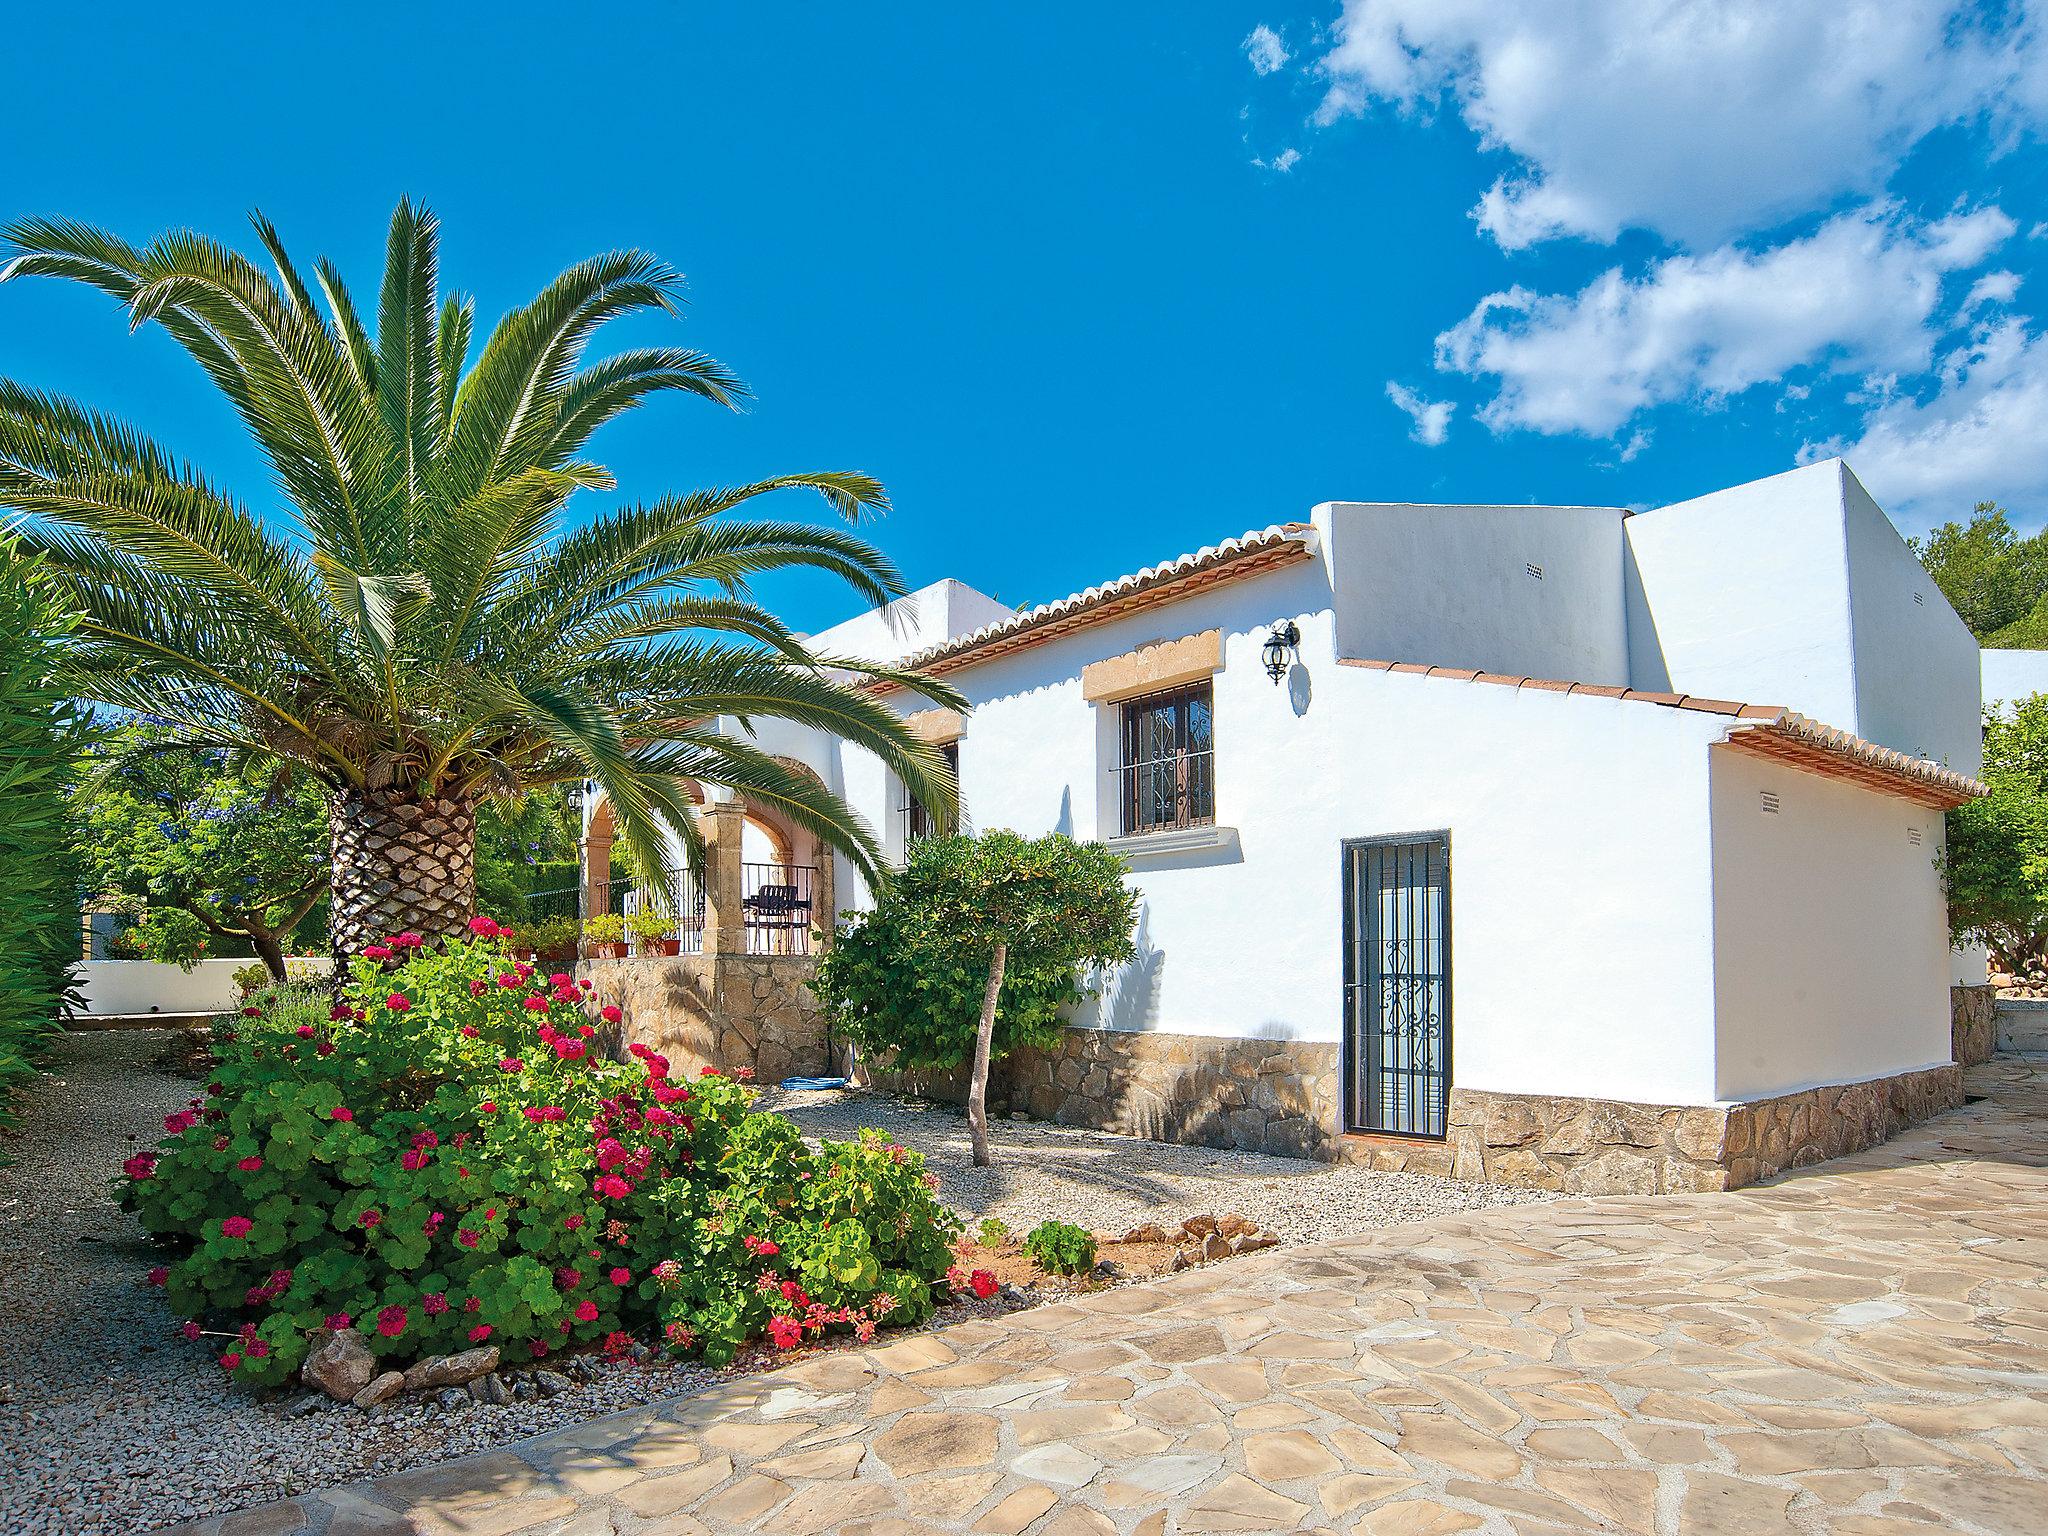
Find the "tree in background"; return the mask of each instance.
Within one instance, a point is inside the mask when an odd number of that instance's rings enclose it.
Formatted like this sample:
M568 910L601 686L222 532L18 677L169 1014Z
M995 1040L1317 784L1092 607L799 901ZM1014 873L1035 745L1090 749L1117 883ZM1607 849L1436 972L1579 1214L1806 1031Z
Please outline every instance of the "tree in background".
M322 785L330 802L333 943L342 958L392 932L455 935L475 909L475 830L479 802L591 778L613 807L625 849L642 868L660 865L665 828L698 856L692 786L727 786L779 811L875 875L882 858L871 830L838 796L743 738L718 730L721 717L783 719L841 736L875 754L923 804L951 807L956 791L944 760L863 685L872 676L957 707L951 688L854 659L814 656L749 594L762 572L820 569L877 603L905 590L891 562L846 530L738 515L755 498L790 487L815 492L850 522L888 505L879 483L857 472L802 473L609 509L586 518L568 509L575 492L614 485L585 452L598 428L654 394L679 391L733 407L745 388L711 357L672 347L637 348L589 362L584 348L608 321L677 312L680 275L642 251L613 252L573 266L480 338L469 299L440 293L437 220L404 201L391 218L381 293L367 317L330 261L303 272L266 220L254 221L273 271L189 230L138 247L109 232L58 218L15 222L0 278L57 277L99 289L122 304L129 325L161 324L226 396L269 464L280 498L261 516L128 425L59 397L0 380L0 501L32 515L22 534L81 617L65 676L79 697L162 721L192 748L237 751Z
M84 856L89 890L101 908L132 913L148 957L188 967L222 940L241 941L262 960L274 981L285 980L285 949L324 942L325 923L314 919L329 890L327 798L322 785L304 775L287 776L251 755L220 749L190 752L173 731L136 723L110 735L84 798Z
M897 1063L911 1069L947 1069L971 1062L968 1110L975 1165L987 1166L986 1087L991 1060L1026 1045L1050 1046L1063 1026L1062 1011L1086 997L1084 969L1119 963L1132 955L1137 895L1124 881L1125 866L1106 848L1053 834L1032 841L1000 829L977 836L937 836L913 844L904 868L885 882L874 910L843 924L819 967L817 992L855 1043L874 1051L894 1051Z
M1992 502L1980 502L1966 526L1950 520L1924 538L1907 540L1959 616L1983 645L2001 648L2028 649L2048 648L2048 530L2023 538L2011 525L2007 512Z
M568 806L567 787L557 785L501 801L489 801L480 806L477 831L477 905L480 910L517 929L542 915L532 910L529 898L537 891L564 892L567 899L563 910L573 915L581 872L578 850L581 828L579 816Z
M71 968L83 953L75 830L69 815L72 762L87 725L57 679L58 649L74 621L57 587L36 560L25 558L14 540L0 537L0 835L4 835L5 878L0 880L0 1087L0 1125L10 1122L4 1103L31 1072L39 1048L75 1000Z
M2036 695L2020 702L2009 716L1986 711L1983 780L1991 792L1987 796L1947 812L1944 868L1952 933L1957 943L1983 942L1999 968L2015 976L2039 969L2048 955L2048 695Z

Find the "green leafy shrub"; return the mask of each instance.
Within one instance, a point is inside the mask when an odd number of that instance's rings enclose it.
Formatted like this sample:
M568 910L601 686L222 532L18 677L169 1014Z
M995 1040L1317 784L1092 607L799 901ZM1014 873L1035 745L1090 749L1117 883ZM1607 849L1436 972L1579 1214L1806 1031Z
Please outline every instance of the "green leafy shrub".
M5 1102L32 1074L36 1057L76 998L71 968L81 958L80 879L70 798L71 763L85 736L85 723L53 676L59 652L75 621L58 600L39 562L23 558L11 539L0 538L0 846L4 846L5 879L0 881L0 1097L0 1124L8 1123Z
M1121 962L1132 955L1137 894L1125 883L1123 862L1104 847L1055 834L1030 840L1006 829L973 836L932 836L913 845L904 868L884 884L874 909L842 924L819 966L814 988L839 1025L865 1050L893 1053L903 1067L948 1069L971 1061L968 1112L976 1165L989 1162L984 1105L988 1064L1021 1046L1051 1046L1062 1027L1062 1011L1086 996L1086 969Z
M602 913L589 918L581 924L584 940L592 946L614 945L623 942L625 935L625 920L620 914Z
M239 993L245 998L264 989L269 983L271 978L267 967L259 962L237 968L231 973L231 978Z
M666 940L675 937L677 930L677 921L672 915L651 907L644 907L632 915L627 921L627 927L635 940L644 943Z
M978 1242L985 1248L993 1249L1001 1247L1011 1237L1011 1232L1007 1225L1001 1218L988 1217L981 1222L978 1229Z
M1947 812L1943 868L1953 940L1984 943L2000 967L2015 974L2039 965L2048 957L2048 696L2036 695L2018 703L2010 715L1986 711L1982 778L1991 794Z
M663 1328L671 1346L720 1362L760 1332L784 1348L809 1336L924 1318L945 1283L956 1220L935 1201L919 1157L878 1139L812 1152L786 1121L751 1109L752 1090L722 1075L675 1083L662 1057L636 1045L625 1062L604 1053L618 1010L589 1018L578 983L505 958L483 918L483 937L428 951L413 934L367 949L344 996L330 1007L304 987L258 995L216 1038L216 1065L205 1097L167 1119L164 1141L126 1165L122 1199L175 1255L157 1275L193 1336L207 1326L234 1336L221 1361L239 1380L283 1382L303 1360L309 1331L348 1318L391 1365L492 1341L515 1360Z
M1077 1274L1092 1269L1096 1259L1095 1239L1086 1229L1056 1220L1048 1220L1035 1227L1026 1235L1023 1245L1025 1252L1041 1269L1054 1274Z

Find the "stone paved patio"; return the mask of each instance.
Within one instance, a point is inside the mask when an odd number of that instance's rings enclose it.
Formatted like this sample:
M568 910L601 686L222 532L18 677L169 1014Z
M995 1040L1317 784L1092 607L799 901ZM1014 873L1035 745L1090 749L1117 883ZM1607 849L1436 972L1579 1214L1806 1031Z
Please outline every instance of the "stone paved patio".
M1315 1248L1289 1248L1142 1286L836 1355L472 1458L182 1528L192 1536L694 1536L703 1532L909 1536L928 1531L1074 1536L1306 1530L1396 1536L1460 1532L1833 1533L1851 1536L2048 1532L2048 1063L2000 1059L1972 1072L1971 1092L1989 1096L1862 1155L1736 1194L1572 1200L1449 1217Z

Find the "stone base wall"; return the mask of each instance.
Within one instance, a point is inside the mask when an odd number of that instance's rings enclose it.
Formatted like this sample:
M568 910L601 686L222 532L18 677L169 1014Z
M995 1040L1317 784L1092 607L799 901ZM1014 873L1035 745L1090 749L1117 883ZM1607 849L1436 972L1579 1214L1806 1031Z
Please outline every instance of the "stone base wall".
M1420 1172L1465 1180L1583 1193L1687 1193L1744 1187L1789 1168L1806 1166L1876 1145L1902 1129L1962 1103L1961 1067L1947 1065L1860 1083L1825 1086L1769 1099L1724 1106L1663 1106L1594 1099L1494 1093L1452 1088L1448 1136L1442 1143L1357 1135L1342 1138L1341 1158L1383 1170Z
M748 1068L759 1082L774 1082L791 1075L816 1075L832 1070L823 1014L809 988L816 962L807 956L688 956L582 961L575 974L593 981L593 1005L615 1004L623 1011L622 1030L626 1041L647 1044L668 1057L677 1075L693 1075L704 1065L729 1073Z
M1067 1029L1055 1047L1023 1050L991 1068L989 1098L991 1115L1021 1113L1063 1125L1104 1130L1161 1141L1329 1160L1337 1153L1337 1048L1336 1044L1194 1036L1170 1033ZM862 1063L858 1075L862 1085L958 1103L966 1098L966 1068L939 1073L901 1073L887 1063Z
M1952 1059L1961 1067L1976 1065L1992 1058L1996 1048L1996 1014L1997 996L1995 987L1987 985L1955 986L1951 988L1951 1031Z

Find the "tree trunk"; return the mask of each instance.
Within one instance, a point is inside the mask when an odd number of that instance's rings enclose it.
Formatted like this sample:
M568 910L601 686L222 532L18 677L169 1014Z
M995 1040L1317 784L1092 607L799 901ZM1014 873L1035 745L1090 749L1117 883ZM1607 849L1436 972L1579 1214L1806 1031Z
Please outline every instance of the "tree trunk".
M475 807L467 797L423 797L407 789L347 790L330 801L332 853L330 928L338 972L365 946L410 930L428 938L460 935L475 909Z
M288 978L278 934L272 932L255 923L247 923L244 928L252 947L266 967L273 982L282 983Z
M986 1097L993 1031L998 999L1006 963L1006 945L998 942L993 953L976 1039L967 1109L973 1151L972 1160L974 1167L990 1166L986 1117Z

